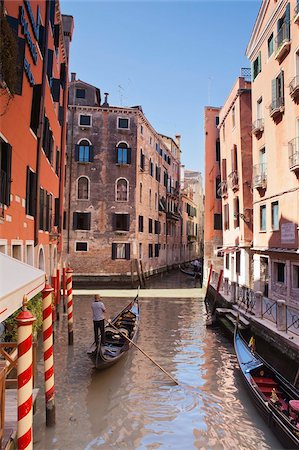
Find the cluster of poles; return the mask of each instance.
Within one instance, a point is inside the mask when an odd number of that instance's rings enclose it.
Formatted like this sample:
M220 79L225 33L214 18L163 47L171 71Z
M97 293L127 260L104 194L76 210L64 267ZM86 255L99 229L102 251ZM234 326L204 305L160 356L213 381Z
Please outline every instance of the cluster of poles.
M61 274L58 267L51 278L52 286L48 284L47 279L42 293L43 324L42 328L43 332L44 379L45 385L46 425L51 426L55 425L55 395L54 372L53 345L53 322L59 319L59 308L61 297L61 288L62 286L63 306L63 312L67 314L68 328L68 344L73 346L73 311L72 288L72 269L64 266ZM17 340L18 350L17 377L17 445L19 450L29 450L33 448L32 430L33 420L33 340L32 336L33 324L36 319L27 308L27 299L24 295L22 309L16 318L18 329L18 336Z

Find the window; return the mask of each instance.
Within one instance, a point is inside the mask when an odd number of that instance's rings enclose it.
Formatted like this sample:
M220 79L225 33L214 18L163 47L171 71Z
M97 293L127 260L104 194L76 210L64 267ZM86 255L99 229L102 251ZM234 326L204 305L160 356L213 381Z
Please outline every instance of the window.
M86 97L86 90L81 88L77 88L76 91L76 98L85 99Z
M129 129L129 119L125 118L118 118L118 128L123 129Z
M44 151L49 161L52 161L53 154L53 150L54 142L52 130L50 128L49 120L45 115L44 118L43 135L42 146Z
M153 244L149 244L149 248L148 246L149 250L148 252L149 254L149 258L152 258L153 256Z
M216 161L219 162L220 160L220 141L219 137L216 141Z
M120 165L126 164L130 164L131 162L131 148L128 148L127 144L125 143L120 143L117 148L117 152L116 159L117 164L122 164Z
M22 245L18 244L13 244L12 247L12 257L21 261L22 261Z
M273 32L268 39L268 57L269 59L272 54L274 50L274 39Z
M159 257L160 245L161 244L155 244L155 254L154 255L155 257Z
M152 192L150 188L149 193L149 207L151 210L152 198Z
M142 183L140 183L139 194L140 199L140 203L142 203Z
M36 174L27 166L26 188L26 214L34 217L35 216L36 206Z
M257 57L253 63L253 82L257 76L261 71L261 53L260 51Z
M130 243L113 243L112 246L112 260L119 259L123 259L130 260Z
M78 252L82 252L80 251L87 252L88 250L88 242L79 241L81 242L76 242L75 247L75 251Z
M286 10L283 16L278 20L277 25L277 31L278 29L276 41L277 39L277 50L281 47L283 43L289 41L290 39L290 3L288 3L286 7Z
M56 175L59 175L60 163L60 153L57 147L56 150L56 158L55 162L56 160L55 171Z
M122 178L121 178L116 181L116 201L126 202L128 201L129 193L128 186L128 182L126 179Z
M215 180L215 196L217 199L221 198L220 192L221 186L221 177L219 176L217 176Z
M143 126L141 124L140 131L143 136Z
M149 218L148 228L148 232L151 233L153 232L153 222L151 218Z
M235 122L235 105L232 109L232 128L235 128L236 123Z
M139 243L139 259L142 259L143 258L143 254L142 243Z
M78 201L79 200L85 200L89 198L89 179L86 177L83 176L78 179L77 194Z
M159 168L156 164L155 171L155 177L158 182L160 182L161 176L161 171L160 166Z
M275 264L274 262L274 271L275 281L279 283L285 283L285 263L276 262Z
M239 227L240 223L239 203L239 197L237 197L233 199L234 211L234 226L235 228Z
M79 126L87 127L91 127L92 117L91 115L86 115L80 114L79 117Z
M279 206L278 201L271 203L271 226L273 231L278 230L279 230Z
M121 213L116 213L112 215L113 223L113 230L118 231L129 231L130 225L130 215L126 213L125 214Z
M214 230L222 230L222 214L219 214L215 213L214 216Z
M225 268L228 269L229 269L229 254L228 252L225 256Z
M91 228L91 213L83 212L74 212L73 215L73 229L76 230L90 230Z
M140 168L143 172L145 168L145 155L143 153L142 148L140 151Z
M150 174L153 178L154 174L154 165L151 159L150 159L149 163L150 169Z
M241 253L242 252L238 251L236 253L236 273L240 275L241 271Z
M260 231L266 231L266 205L262 205L261 207L260 205Z
M274 79L272 81L272 101L270 111L281 107L284 106L284 73L282 70L279 75Z
M75 146L75 161L81 162L82 163L93 162L94 156L93 151L93 147L88 140L81 140L79 144Z
M299 265L293 265L293 280L292 287L296 289L299 289Z
M215 122L216 128L219 124L219 116L216 116L215 118Z
M230 205L226 204L224 206L224 229L227 230L229 229L229 206Z
M139 224L138 230L139 232L143 232L144 230L144 220L143 216L139 215L139 220L138 224Z
M41 84L33 85L32 94L31 117L30 120L30 127L35 134L37 134L38 126L39 128L40 113L41 93Z
M11 170L12 150L12 146L7 143L1 140L0 141L0 204L10 206L11 177Z
M156 220L154 222L154 230L155 234L160 234L160 221Z

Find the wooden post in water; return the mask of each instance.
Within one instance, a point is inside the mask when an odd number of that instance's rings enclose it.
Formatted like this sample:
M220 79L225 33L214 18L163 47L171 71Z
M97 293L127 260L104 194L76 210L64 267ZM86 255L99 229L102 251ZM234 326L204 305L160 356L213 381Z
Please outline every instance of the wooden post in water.
M73 308L72 281L72 274L73 272L71 268L67 268L66 272L67 278L67 306L68 326L68 345L73 345Z

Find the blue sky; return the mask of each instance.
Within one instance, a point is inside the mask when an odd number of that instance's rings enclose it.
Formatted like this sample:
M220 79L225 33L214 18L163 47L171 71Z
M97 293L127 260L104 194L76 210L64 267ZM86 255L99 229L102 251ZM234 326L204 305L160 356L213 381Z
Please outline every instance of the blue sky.
M77 77L100 88L102 93L109 92L109 101L111 105L122 105L127 106L142 105L144 113L157 131L170 136L180 133L182 137L182 162L190 169L204 171L204 147L203 114L205 105L219 106L223 104L240 72L240 67L249 67L245 52L261 1L166 1L95 1L61 0L61 13L73 15L75 26L71 48L70 71L77 72Z

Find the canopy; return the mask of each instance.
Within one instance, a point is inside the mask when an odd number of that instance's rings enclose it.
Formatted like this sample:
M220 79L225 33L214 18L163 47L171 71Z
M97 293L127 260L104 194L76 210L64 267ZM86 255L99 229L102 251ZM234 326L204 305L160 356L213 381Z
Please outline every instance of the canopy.
M0 252L0 322L3 321L22 306L23 296L26 295L29 300L42 290L45 285L45 272L6 255Z

